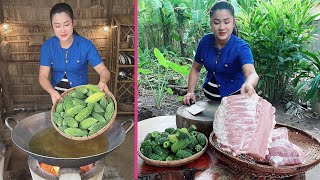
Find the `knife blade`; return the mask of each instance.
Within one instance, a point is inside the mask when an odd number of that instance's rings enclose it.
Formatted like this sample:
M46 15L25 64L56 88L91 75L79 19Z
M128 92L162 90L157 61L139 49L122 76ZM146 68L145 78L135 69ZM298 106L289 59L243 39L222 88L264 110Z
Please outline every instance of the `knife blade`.
M194 116L198 114L204 110L206 109L206 108L199 105L192 100L190 100L190 103L191 105L185 108L188 112Z

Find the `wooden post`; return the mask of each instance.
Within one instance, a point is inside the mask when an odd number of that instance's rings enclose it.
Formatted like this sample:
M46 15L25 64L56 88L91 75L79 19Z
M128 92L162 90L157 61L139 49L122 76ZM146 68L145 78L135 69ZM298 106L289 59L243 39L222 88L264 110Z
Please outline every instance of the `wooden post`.
M0 68L1 66L0 73L0 81L2 86L3 100L4 107L7 113L9 113L13 112L13 103L11 99L10 100L9 91L9 79L8 81L9 77L8 64L9 59L5 59L4 57L10 57L10 55L4 55L0 53ZM0 41L4 40L3 39L1 33L0 34ZM0 48L3 48L2 44Z
M3 23L4 19L3 12L3 4L2 0L0 0L0 23Z
M112 24L111 21L112 23L113 13L113 0L108 0L108 7L106 8L107 10L107 16L108 24L111 25ZM100 2L99 0L99 4L100 6Z

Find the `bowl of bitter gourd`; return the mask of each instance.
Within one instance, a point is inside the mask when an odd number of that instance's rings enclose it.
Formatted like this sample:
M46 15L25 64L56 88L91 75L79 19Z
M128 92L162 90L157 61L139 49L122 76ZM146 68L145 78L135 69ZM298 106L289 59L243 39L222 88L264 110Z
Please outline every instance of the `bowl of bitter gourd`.
M62 100L57 101L53 106L51 110L51 120L54 127L61 135L67 138L75 140L86 140L91 139L103 133L111 126L115 119L117 112L117 104L115 98L111 92L107 90L101 91L97 85L88 84L79 86L69 89L60 96L62 96Z
M138 154L140 158L150 165L160 167L176 167L193 162L194 161L201 157L202 154L206 151L208 144L208 139L203 133L196 131L196 125L192 125L188 128L174 128L172 127L166 128L164 132L155 131L148 133L144 139L141 143L139 149Z

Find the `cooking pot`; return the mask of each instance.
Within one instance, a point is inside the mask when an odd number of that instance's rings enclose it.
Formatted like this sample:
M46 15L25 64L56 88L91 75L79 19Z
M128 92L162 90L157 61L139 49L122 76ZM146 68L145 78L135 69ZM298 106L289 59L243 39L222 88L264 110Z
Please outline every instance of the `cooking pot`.
M57 166L67 168L76 168L93 163L105 157L108 153L112 151L118 147L122 144L128 131L132 129L134 123L131 119L121 123L115 121L107 131L101 135L108 140L108 149L104 152L98 154L94 154L89 156L74 158L62 158L46 156L31 152L29 148L29 144L33 136L43 130L48 128L53 127L51 122L50 111L36 114L28 117L24 119L19 122L11 117L6 118L5 121L6 126L11 130L11 137L14 144L34 158L39 161L53 166ZM15 120L17 124L13 129L9 124L8 120ZM130 126L126 131L123 127L123 125L130 122L132 122Z

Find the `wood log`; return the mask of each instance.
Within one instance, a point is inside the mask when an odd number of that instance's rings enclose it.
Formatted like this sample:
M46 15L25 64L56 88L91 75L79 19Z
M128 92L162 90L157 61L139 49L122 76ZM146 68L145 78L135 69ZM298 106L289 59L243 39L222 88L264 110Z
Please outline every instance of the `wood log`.
M206 101L201 101L196 103L200 105L201 106L206 108L206 109L200 113L194 116L188 112L188 111L184 108L189 107L184 105L179 107L176 114L176 124L178 128L188 127L192 125L196 125L197 129L197 131L204 133L208 138L213 129L213 125L214 115L217 109L220 104L220 102Z

